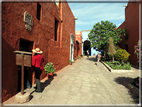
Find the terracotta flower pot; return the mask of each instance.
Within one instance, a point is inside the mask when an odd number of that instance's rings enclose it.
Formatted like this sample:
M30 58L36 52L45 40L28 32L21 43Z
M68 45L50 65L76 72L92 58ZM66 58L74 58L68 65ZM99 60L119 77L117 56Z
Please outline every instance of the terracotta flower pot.
M53 73L51 71L48 75L47 73L48 78L53 77Z
M73 63L69 62L70 65L73 65L71 64Z

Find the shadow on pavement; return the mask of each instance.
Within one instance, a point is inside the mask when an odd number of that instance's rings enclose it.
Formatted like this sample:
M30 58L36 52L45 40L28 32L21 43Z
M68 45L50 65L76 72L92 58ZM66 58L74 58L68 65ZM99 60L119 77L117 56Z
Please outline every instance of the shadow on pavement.
M43 84L41 81L41 85L42 91L43 93L44 88L48 86L54 78L55 77L52 77L48 78Z
M48 78L45 82L41 82L41 83L42 93L44 89L44 88L48 86L54 78L55 75L56 77L57 76L56 72L54 75L53 73L53 76L50 76Z
M52 75L54 76L50 76L49 76L47 80L44 81L46 82L41 82L41 89L42 91L40 92L43 92L45 87L47 87L51 82L51 81L55 78L53 77L58 75L56 73L54 74ZM36 90L36 85L34 88L34 92L33 90L30 94L34 93Z
M139 66L133 65L132 66L132 67L138 70L139 70Z
M117 79L116 77L114 81L119 84L123 85L127 88L124 84L124 82L126 82L132 84L134 80L134 78L124 77L118 77ZM139 103L139 97L130 91L129 87L128 90L129 88L128 94L132 96L131 97L133 100L133 102L138 103Z
M97 62L97 58L91 57L91 55L88 59L87 57L87 60L95 62Z

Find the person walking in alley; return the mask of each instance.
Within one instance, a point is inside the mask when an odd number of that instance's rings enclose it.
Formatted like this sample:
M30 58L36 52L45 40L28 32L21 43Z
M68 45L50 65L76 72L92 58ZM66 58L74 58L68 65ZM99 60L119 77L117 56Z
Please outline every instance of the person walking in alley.
M98 51L97 58L97 65L99 65L99 64L101 57L100 53Z
M87 50L87 56L89 59L89 50Z
M42 92L41 87L40 80L40 76L43 70L43 65L42 65L44 61L43 56L41 54L44 52L42 51L38 48L37 48L32 50L35 54L33 57L32 61L32 65L34 69L35 73L36 83L36 92Z

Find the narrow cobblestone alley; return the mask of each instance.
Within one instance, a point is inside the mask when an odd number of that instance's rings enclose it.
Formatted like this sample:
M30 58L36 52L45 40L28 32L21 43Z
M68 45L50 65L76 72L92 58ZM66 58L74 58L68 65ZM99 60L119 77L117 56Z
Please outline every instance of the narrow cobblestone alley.
M42 84L43 92L41 93L32 92L33 90L34 92L34 88L28 89L24 91L31 91L31 92L32 98L29 102L23 104L74 104L102 104L138 104L138 98L125 87L121 82L130 78L134 78L138 76L139 74L138 70L133 71L135 72L119 73L113 73L108 71L101 62L100 62L99 66L95 65L95 62L93 58L87 59L87 57L86 56L81 59L78 59L73 65L69 65L57 72L57 76L56 76L52 79L45 80L41 82ZM7 105L8 104L16 104L14 101L14 97L13 97L8 100L3 103L3 104Z

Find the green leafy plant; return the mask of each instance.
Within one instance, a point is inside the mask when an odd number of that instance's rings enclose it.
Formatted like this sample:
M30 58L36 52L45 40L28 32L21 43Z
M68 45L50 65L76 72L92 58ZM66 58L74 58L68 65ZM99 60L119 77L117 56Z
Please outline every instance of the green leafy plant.
M124 34L125 36L126 30L126 29L121 30L120 28L116 28L117 26L113 23L109 21L103 21L96 23L93 27L89 34L88 33L88 37L91 43L91 47L94 47L94 49L102 50L106 50L104 51L108 50L108 45L109 37L112 37L113 39L114 46L116 46L118 42L122 40L120 36L120 35Z
M75 61L75 58L72 59Z
M81 59L81 57L82 56L78 55L78 59Z
M104 60L105 61L112 61L112 55L111 55L107 53L106 54Z
M125 63L122 63L118 61L114 61L114 63L110 62L104 62L107 64L113 69L117 69L130 70L131 68L131 66L129 62Z
M54 73L56 68L54 68L54 66L52 62L48 62L50 63L47 63L44 67L45 72L48 74L51 72Z
M81 58L83 56L81 53Z
M115 59L122 62L127 61L130 55L126 50L120 48L120 49L117 50L115 54Z
M68 60L70 61L68 62L72 64L73 63L72 60Z

